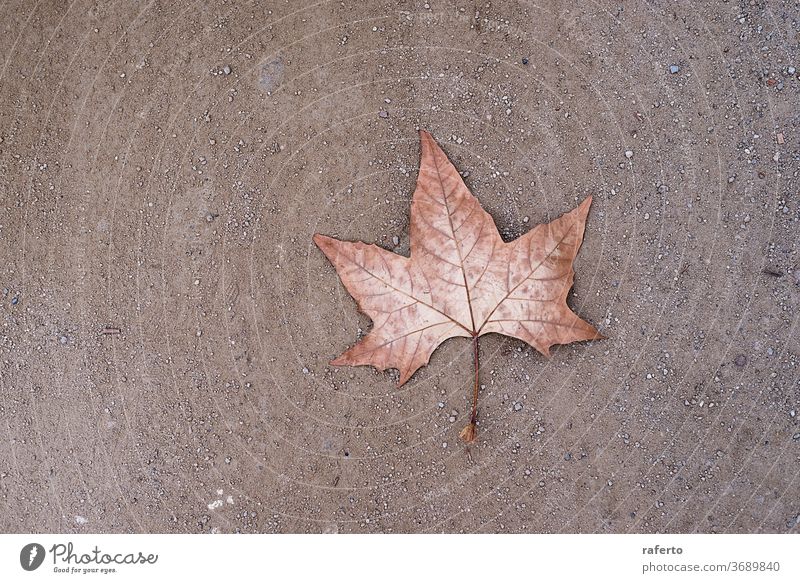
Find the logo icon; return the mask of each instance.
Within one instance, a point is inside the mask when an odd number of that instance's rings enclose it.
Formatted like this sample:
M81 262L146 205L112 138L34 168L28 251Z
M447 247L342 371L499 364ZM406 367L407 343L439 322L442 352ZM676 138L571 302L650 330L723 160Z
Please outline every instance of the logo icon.
M40 567L44 560L45 556L45 550L43 546L37 543L29 543L23 547L20 553L20 563L23 569L27 571L33 571Z

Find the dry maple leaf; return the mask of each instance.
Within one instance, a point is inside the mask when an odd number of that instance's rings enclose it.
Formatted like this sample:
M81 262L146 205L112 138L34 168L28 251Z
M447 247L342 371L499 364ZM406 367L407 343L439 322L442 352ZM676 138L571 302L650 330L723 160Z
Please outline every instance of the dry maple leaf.
M381 370L394 367L400 372L399 386L405 383L419 367L427 364L433 351L448 337L472 337L475 372L472 416L460 436L467 442L475 440L479 379L478 336L494 332L521 339L548 357L551 345L604 338L597 330L570 310L566 300L574 278L572 264L582 242L591 196L570 212L547 224L539 225L509 244L503 241L492 219L468 189L454 166L428 132L421 131L421 164L411 206L410 259L366 243L342 241L316 233L313 240L333 264L348 292L374 324L368 335L333 361L333 365L371 365Z

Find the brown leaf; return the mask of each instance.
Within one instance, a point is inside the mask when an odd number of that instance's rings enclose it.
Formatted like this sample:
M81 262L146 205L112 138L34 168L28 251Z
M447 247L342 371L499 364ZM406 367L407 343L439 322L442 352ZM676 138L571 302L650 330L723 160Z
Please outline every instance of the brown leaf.
M604 337L597 330L572 312L565 301L574 279L572 264L581 244L591 199L549 224L538 226L513 242L503 242L492 219L467 188L456 169L430 135L421 130L421 164L411 207L410 259L362 242L345 242L316 233L313 240L333 264L346 288L375 326L365 338L331 362L335 365L372 365L379 369L397 368L402 386L418 368L427 364L433 351L446 339L457 336L474 338L494 332L521 339L548 357L551 345Z

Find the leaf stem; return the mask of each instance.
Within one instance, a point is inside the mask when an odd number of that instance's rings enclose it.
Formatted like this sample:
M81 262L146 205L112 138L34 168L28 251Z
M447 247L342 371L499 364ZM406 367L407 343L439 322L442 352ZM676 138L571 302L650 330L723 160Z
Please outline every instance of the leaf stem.
M473 337L474 376L474 384L473 403L471 415L471 423L475 425L477 418L477 405L479 390L479 371L480 373L478 336L476 333Z
M463 428L460 434L461 439L468 443L475 441L477 429L476 427L477 417L477 405L480 385L479 380L480 367L479 360L479 346L478 342L479 334L473 333L472 337L474 368L474 385L472 409L469 424Z

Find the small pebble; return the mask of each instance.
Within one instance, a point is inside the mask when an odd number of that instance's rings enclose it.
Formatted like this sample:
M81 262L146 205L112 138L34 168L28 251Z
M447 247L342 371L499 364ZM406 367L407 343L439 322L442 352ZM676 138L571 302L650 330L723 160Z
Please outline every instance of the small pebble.
M522 404L517 402L518 403L514 403L513 407L514 411L518 411L522 410L523 406Z
M68 337L64 335L63 335L59 337L59 342L63 345L68 343Z
M305 374L309 374L310 371L309 370L307 367L303 367L302 369L302 373Z
M795 74L796 70L796 68L792 66L789 66L787 70L788 74L792 75Z
M680 67L677 65L670 65L669 69L671 74L676 74L680 71Z
M19 299L16 295L11 301L11 305L17 305Z
M529 62L528 58L523 57L522 59L522 63L523 65L527 65Z
M231 68L229 65L225 65L222 70L222 71L225 75L229 75L231 72Z
M380 110L378 113L379 117L384 119L389 117L389 115L388 111L384 110Z
M395 236L392 237L392 242L394 246L398 246L399 244L399 237Z
M736 358L734 362L736 366L741 368L745 366L747 362L747 359L745 355L741 354L736 357Z
M629 159L633 157L633 151L631 150L626 150L625 153L625 157Z

